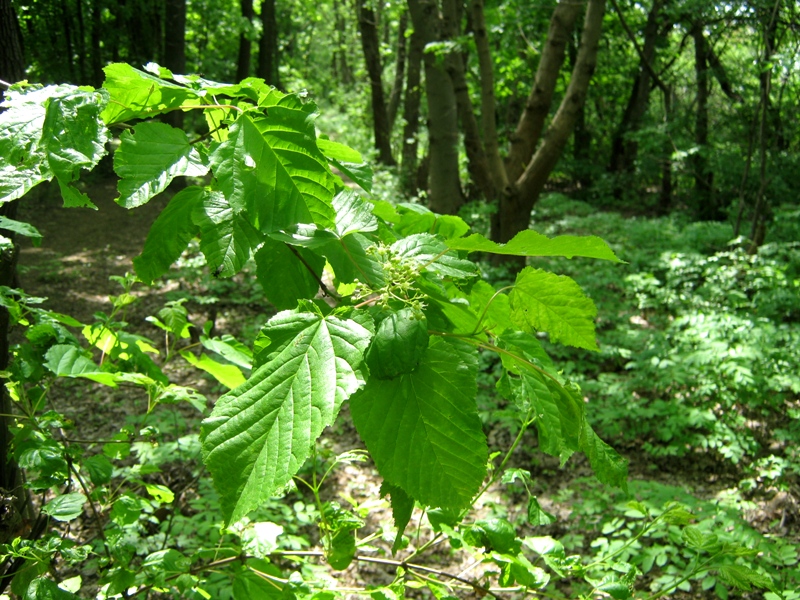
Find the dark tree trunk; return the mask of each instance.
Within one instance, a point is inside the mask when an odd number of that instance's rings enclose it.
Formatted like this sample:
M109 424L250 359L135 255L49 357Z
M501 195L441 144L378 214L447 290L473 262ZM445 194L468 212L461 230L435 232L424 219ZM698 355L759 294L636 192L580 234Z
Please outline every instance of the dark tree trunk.
M623 117L612 138L612 150L609 167L610 172L620 174L629 174L633 172L638 150L638 144L633 140L629 138L630 134L639 130L643 119L648 107L652 81L651 72L648 66L653 64L655 53L660 31L660 13L665 3L665 0L654 0L646 21L643 33L644 39L638 72L634 80L633 85ZM620 196L622 188L618 187L615 191L615 195Z
M433 53L425 53L423 57L425 73L425 84L428 108L429 160L428 178L429 206L433 211L442 214L455 214L463 203L464 199L459 176L459 137L457 105L454 89L444 65ZM408 0L409 10L414 28L420 34L423 46L442 39L440 34L441 20L435 0Z
M401 180L404 191L409 196L416 195L420 188L417 185L417 174L418 134L420 113L421 91L421 73L424 44L418 32L414 31L410 39L407 74L403 112L404 121L401 172Z
M0 0L0 79L11 84L25 79L24 65L23 40L16 14L10 0ZM0 85L0 99L2 99L4 86Z
M62 29L64 37L65 49L65 56L67 63L67 72L70 80L73 84L75 82L74 63L74 54L72 36L71 17L67 3L67 0L61 0L60 8L61 8Z
M248 36L249 32L244 31L240 34L238 58L237 61L236 82L240 81L250 76L251 50L251 42ZM243 18L251 25L254 15L253 0L240 0L241 13Z
M266 83L277 88L281 88L278 65L278 35L275 0L263 0L261 6L262 33L259 42L259 50L257 70L257 76L264 79Z
M698 217L702 220L720 220L721 214L714 201L713 188L713 174L709 167L707 157L709 137L709 116L708 105L710 90L707 43L703 31L702 23L694 23L691 30L695 51L695 71L697 90L695 124L695 143L699 150L692 156L692 164L695 183L694 191Z
M98 87L102 85L104 78L103 69L103 55L101 43L102 29L102 18L103 4L102 0L95 0L92 5L90 36L90 62L92 85Z
M663 157L661 183L658 206L659 212L664 215L669 214L672 204L672 154L673 148L669 133L672 119L672 113L673 91L671 87L667 87L663 94L664 111L665 129L666 127L663 153Z
M185 38L186 30L186 0L165 0L165 19L166 25L164 34L165 67L176 74L183 74L186 70ZM173 111L165 115L165 121L175 127L183 129L184 115L183 111Z
M15 11L9 0L0 0L0 80L11 83L24 79L24 59L22 37ZM26 495L20 484L20 472L15 462L11 460L11 445L10 424L8 415L12 414L12 404L4 385L0 385L0 487L4 494L9 493L18 499L14 507L20 512L26 503ZM15 245L10 249L0 253L0 286L16 287L16 265L17 249ZM0 307L0 371L7 370L9 358L9 336L10 316L6 307ZM0 215L14 219L16 211L16 201L0 205ZM0 543L8 542L4 531L0 527ZM0 101L5 87L0 83Z
M398 28L396 51L397 56L395 74L394 80L390 94L388 109L389 127L392 128L395 122L399 107L402 95L406 64L407 46L406 31L408 16L406 11L401 16Z
M380 51L380 46L375 12L365 4L364 0L357 0L358 21L365 62L370 81L371 98L375 147L378 152L378 162L387 165L396 165L395 159L392 154L390 125L387 107L384 97Z
M87 84L86 59L85 34L86 36L83 9L83 3L79 0L75 4L75 11L78 29L77 39L76 40L78 65L78 71L79 83L83 85Z

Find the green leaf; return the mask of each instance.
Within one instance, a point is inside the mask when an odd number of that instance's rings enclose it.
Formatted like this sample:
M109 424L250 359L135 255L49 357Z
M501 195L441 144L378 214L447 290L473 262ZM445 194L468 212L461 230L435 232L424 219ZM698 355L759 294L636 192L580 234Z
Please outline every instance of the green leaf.
M557 521L556 517L542 509L536 497L530 495L527 510L527 518L530 525L535 527L538 526L547 526Z
M372 212L372 205L350 189L346 189L334 196L332 202L333 207L336 213L335 226L335 231L340 238L354 232L371 232L378 229L378 220Z
M334 187L334 181L324 158L316 147L314 125L306 110L283 107L271 107L268 118L251 119L247 114L242 116L229 128L228 139L213 150L209 158L219 187L235 211L246 211L252 225L261 232L268 233L290 227L298 223L315 223L323 227L332 227L335 215L331 203Z
M381 486L380 491L380 497L390 496L390 501L394 521L397 532L392 548L392 553L395 554L402 546L402 542L403 534L411 518L414 506L414 499L407 495L403 489L388 482L384 481Z
M202 205L204 199L210 192L198 186L191 186L180 191L172 198L166 208L161 212L149 231L142 253L133 260L138 277L145 283L149 284L168 271L170 267L179 257L199 230L192 217L195 208Z
M595 335L594 322L597 312L595 305L582 291L576 282L569 277L556 275L542 270L527 267L518 274L514 287L509 296L511 311L511 319L518 327L530 333L541 331L547 332L554 343L558 342L589 350L598 350Z
M116 376L112 373L102 371L101 368L84 355L82 349L71 345L63 344L52 346L45 355L45 366L58 376L67 377L82 377L112 387L116 387Z
M88 499L83 493L67 493L56 497L42 507L42 511L56 520L65 522L73 520L82 514L84 505Z
M101 454L97 454L84 459L81 466L88 472L91 482L96 485L103 485L110 482L113 470L113 466L107 457Z
M190 144L186 132L163 123L153 122L145 122L135 126L132 132L128 130L121 134L119 147L114 154L114 170L121 178L118 184L120 196L116 202L128 209L145 204L154 196L164 191L176 176L203 176L209 171L197 149Z
M64 208L85 208L98 209L86 194L80 191L66 179L58 177L57 180L63 201Z
M517 554L520 550L520 543L516 536L515 528L508 520L500 518L490 518L476 521L464 535L464 540L472 546L485 548L486 552L496 551L505 554Z
M479 234L474 234L462 239L449 239L446 243L448 247L454 250L462 250L470 252L482 252L507 255L530 256L544 256L585 257L620 262L607 243L597 236L579 236L567 235L549 238L532 230L525 230L519 233L506 244L498 244L487 239Z
M267 362L258 368L247 382L219 399L210 417L203 422L202 433L204 459L220 495L224 514L228 521L237 521L258 506L289 481L308 457L311 446L324 428L333 422L343 401L361 385L362 379L358 370L371 334L354 321L305 313L282 312L272 318L265 328L265 334L276 341Z
M235 571L232 586L232 592L234 600L276 600L280 599L287 600L295 596L286 596L280 584L273 580L264 577L254 572L265 573L278 579L284 579L285 575L276 567L264 560L257 560L251 559L247 561L247 566Z
M327 259L334 271L337 281L344 283L352 283L357 280L362 282L374 288L381 288L385 282L385 276L382 263L371 256L366 250L375 244L362 234L352 233L340 240L329 243L320 251Z
M398 257L413 260L423 268L441 275L458 278L473 277L477 275L475 263L461 259L452 254L448 254L448 249L444 242L436 236L428 234L414 234L396 241L391 247Z
M21 235L31 238L32 243L35 247L39 247L41 245L42 235L34 226L27 223L11 219L7 217L0 215L0 228Z
M229 389L234 389L245 383L245 378L238 366L219 363L208 356L203 354L198 357L186 349L179 353L185 360L194 366L210 374L221 384Z
M103 86L110 95L110 101L102 112L102 119L107 125L139 118L149 118L185 105L200 105L200 98L196 92L186 87L171 83L122 63L115 63L104 67L105 79Z
M325 266L325 260L316 254L303 248L290 248L287 244L267 238L255 256L257 277L268 300L279 310L296 308L299 299L310 299L316 295L320 287L321 274Z
M739 565L724 565L717 568L717 573L722 581L741 590L750 591L753 585L759 588L772 588L773 583L769 577L750 568Z
M261 236L250 224L243 215L236 213L223 195L218 192L211 192L204 195L201 202L195 207L192 218L200 230L200 248L206 258L210 270L217 276L230 277L239 272L250 257L252 251L261 241Z
M100 113L107 99L105 93L76 89L71 93L63 96L51 98L47 105L45 118L42 126L41 135L46 149L48 163L54 175L65 183L71 182L77 178L81 169L93 169L106 153L105 146L108 137L106 128L100 119Z
M423 314L411 308L405 308L391 314L381 322L373 339L366 356L366 362L370 369L370 375L382 379L388 379L412 372L418 365L428 346L429 338L427 327L427 322Z
M400 487L412 497L429 506L461 508L467 505L477 491L486 473L487 447L474 399L476 391L477 357L437 337L431 343L419 366L414 372L389 380L371 378L365 388L351 398L351 412L355 425L371 454L381 475L392 484Z
M201 336L200 340L204 348L210 351L218 354L230 362L238 366L248 370L252 369L253 354L252 350L231 336L226 334L218 338L208 338Z
M332 159L338 161L352 163L362 163L363 159L360 153L346 145L323 138L317 139L317 145L320 150L328 159Z
M174 501L174 494L168 487L159 484L145 483L144 485L148 494L160 503L169 504Z
M49 579L43 578L39 578L32 581L25 592L23 600L79 600L78 596L59 587L56 583Z

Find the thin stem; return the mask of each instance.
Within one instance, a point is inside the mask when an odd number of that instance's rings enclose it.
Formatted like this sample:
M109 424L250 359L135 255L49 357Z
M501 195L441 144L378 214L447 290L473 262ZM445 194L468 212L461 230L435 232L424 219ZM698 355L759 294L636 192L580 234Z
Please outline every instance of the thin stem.
M68 467L75 477L87 498L98 530L99 535L104 542L103 547L106 555L110 560L112 558L108 544L108 541L105 535L103 524L98 511L92 498L89 490L82 478L74 466L71 461L67 461Z
M308 263L297 250L289 244L285 244L286 246L304 266L315 279L326 296L339 300L341 299L336 293L331 291Z
M497 296L503 292L514 287L513 285L509 285L497 290L487 303L482 312L474 329L470 335L473 336L477 334L490 306Z

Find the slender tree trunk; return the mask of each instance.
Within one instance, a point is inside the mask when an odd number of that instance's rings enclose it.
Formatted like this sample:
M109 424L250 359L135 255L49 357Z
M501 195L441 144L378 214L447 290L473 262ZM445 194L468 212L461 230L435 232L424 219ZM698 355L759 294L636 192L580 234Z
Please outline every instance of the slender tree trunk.
M550 174L557 163L572 132L586 97L590 81L596 65L600 35L605 7L605 0L589 0L585 17L580 46L571 78L564 97L538 149L516 182L511 193L504 194L501 198L499 220L500 230L497 234L497 241L506 242L519 232L528 228L531 212Z
M92 85L96 87L100 87L104 79L103 69L103 50L101 45L103 0L96 0L92 4L90 35L90 62Z
M716 220L720 218L718 207L714 204L713 191L713 174L710 170L707 158L709 135L709 116L708 105L710 90L707 43L703 31L703 26L700 22L692 24L691 33L694 42L695 56L695 71L697 90L695 125L695 143L698 150L692 157L695 185L694 190L697 206L698 217L702 220Z
M251 42L248 36L248 32L244 31L240 34L238 57L237 61L236 82L241 81L250 76L251 52ZM249 27L252 23L254 16L253 0L240 0L241 13L243 18L247 20Z
M419 190L417 183L418 134L420 114L421 90L421 74L423 54L423 45L421 37L418 32L414 30L409 41L409 49L407 75L403 108L403 135L401 173L401 180L404 192L409 196L416 195Z
M459 140L458 117L455 93L447 71L433 53L425 53L423 58L425 73L425 84L428 108L429 154L430 159L428 173L429 207L435 212L443 214L455 214L464 201L459 176ZM435 0L408 0L409 11L415 31L419 32L422 39L423 46L442 39L440 35L441 20Z
M259 42L259 50L257 70L257 76L263 79L269 84L277 88L281 87L279 74L278 35L275 0L262 0L261 8L262 33Z
M511 143L506 165L506 172L509 181L514 182L522 175L529 163L543 131L545 121L549 113L554 92L575 22L581 13L582 3L571 0L560 0L552 15L546 43L543 47L534 83L521 118L511 138ZM527 217L524 224L527 228Z
M483 142L494 190L494 196L486 199L490 201L496 200L496 196L508 186L508 180L503 162L500 154L496 120L496 100L494 90L493 64L485 20L483 0L473 0L472 7L472 21L478 59L480 76L481 111Z
M400 18L398 29L396 51L397 59L394 80L390 94L388 109L389 126L391 131L394 125L398 111L403 91L403 84L405 75L407 48L406 32L408 17L407 12L403 12Z
M186 70L185 38L186 30L186 0L165 0L165 21L167 25L164 32L164 39L165 59L164 66L175 74L183 74ZM165 121L175 127L183 129L184 115L183 111L173 111L165 115Z
M673 91L671 87L667 87L663 92L665 131L666 136L664 142L662 167L661 186L658 205L660 214L667 215L671 209L672 203L672 155L673 149L670 134L670 129L672 118L672 113Z
M631 133L638 131L648 107L652 80L650 69L646 66L653 64L655 53L660 31L660 13L665 4L665 0L654 0L648 15L643 33L644 39L638 73L634 80L633 86L622 119L613 136L609 169L612 173L627 174L632 172L638 152L638 144L628 137ZM615 195L621 195L621 188L617 188Z
M337 70L339 74L339 80L345 85L352 85L354 81L353 73L349 63L347 50L348 46L348 42L346 33L347 25L342 13L338 0L333 0L333 5L334 17L336 25L337 45L337 49L334 54L333 60L337 65Z
M446 69L452 83L455 94L459 119L461 123L468 162L468 169L472 180L486 200L491 201L495 198L495 190L477 119L475 115L465 73L464 59L459 52L450 52L445 58ZM456 39L461 33L458 27L460 22L459 6L457 0L442 0L443 26L442 36L446 39Z
M387 165L395 165L396 163L392 154L390 125L388 112L384 97L380 51L380 46L375 12L365 4L365 0L357 0L358 20L362 45L367 71L369 75L370 84L375 147L378 152L378 162Z

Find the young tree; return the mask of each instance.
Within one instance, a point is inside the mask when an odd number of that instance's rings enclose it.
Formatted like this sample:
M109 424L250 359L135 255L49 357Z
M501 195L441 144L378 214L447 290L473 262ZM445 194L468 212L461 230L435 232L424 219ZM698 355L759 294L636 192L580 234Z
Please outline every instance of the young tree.
M241 81L250 76L251 50L250 32L254 15L253 0L240 0L240 5L243 24L243 28L240 34L236 74L236 81Z

